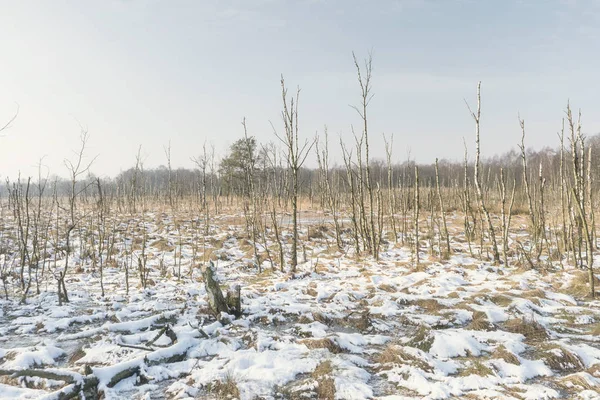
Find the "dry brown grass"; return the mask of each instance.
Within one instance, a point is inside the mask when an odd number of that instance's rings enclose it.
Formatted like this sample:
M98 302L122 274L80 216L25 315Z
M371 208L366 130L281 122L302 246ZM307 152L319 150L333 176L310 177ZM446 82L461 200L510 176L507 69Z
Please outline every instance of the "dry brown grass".
M595 377L600 378L600 364L596 364L586 370L586 372Z
M590 380L588 378L585 374L581 373L570 375L565 377L560 380L559 385L565 389L571 391L574 389L581 390L592 390L597 391L598 387Z
M440 304L437 300L433 299L420 299L413 302L412 303L414 304L425 310L426 312L431 313L436 313L446 308L444 305Z
M220 249L210 247L205 249L205 251L200 251L198 257L204 262L222 260L222 261L226 261L228 260L227 253L223 251Z
M305 339L298 342L304 345L310 349L316 349L323 348L328 349L331 353L336 354L343 352L339 345L329 338L322 338L320 339Z
M600 323L595 323L591 325L590 324L588 334L595 336L599 336L600 334Z
M15 351L7 351L2 359L6 361L10 360L14 360L18 353Z
M495 326L488 320L487 316L484 312L478 311L473 311L473 317L467 328L468 329L484 331L490 331L495 330Z
M308 317L309 316L302 314L298 320L298 323L301 324L308 324L313 322L313 320Z
M329 230L328 226L323 225L317 225L313 226L309 226L308 229L308 239L323 239L327 236L325 235Z
M378 289L384 291L391 293L393 293L397 292L397 288L395 286L388 284L382 284L378 286Z
M412 272L427 272L427 270L430 266L432 263L430 260L426 259L421 259L418 265L417 265L412 268ZM418 286L419 284L420 283L416 283L412 285L414 286Z
M545 299L546 295L544 291L540 289L535 289L533 290L523 291L520 295L520 297L530 299L530 300L535 299Z
M308 286L305 293L313 297L317 297L318 293L316 290L317 285L313 282L311 282Z
M217 381L210 386L210 392L216 395L218 399L236 399L240 397L240 393L235 379L232 375L228 373L225 377L223 381Z
M153 249L153 250L157 250L160 252L172 252L175 248L175 246L171 245L166 238L162 238L160 239L155 241L150 244L150 247L154 248Z
M520 365L521 363L518 357L513 353L507 349L504 345L499 345L494 351L491 355L490 358L497 359L501 359L508 363L516 365Z
M17 386L17 388L20 384L19 382L20 378L11 378L13 377L6 375L2 375L4 376L0 376L0 384L8 385L13 386Z
M426 362L419 358L414 356L403 350L401 346L391 344L377 354L375 361L380 365L376 368L380 371L391 369L396 365L408 364L421 369L427 372L432 372L433 370L431 366Z
M553 370L563 372L574 372L583 370L584 366L581 360L575 354L557 345L549 344L539 347L536 351L538 354L537 358L543 359L545 364L549 366Z
M238 249L243 253L243 257L252 259L254 256L254 245L250 240L246 239L243 239L238 242Z
M494 294L496 295L489 296L490 301L491 301L495 304L502 307L506 307L512 304L513 300L511 297L501 294Z
M72 354L69 356L68 361L71 365L72 364L84 357L86 354L84 350L83 351L83 346L79 346L78 348L74 350Z
M428 352L431 348L434 338L429 327L424 326L420 326L413 335L412 339L407 343L408 346L417 348L423 351Z
M319 364L311 374L312 378L315 379L318 385L316 389L316 393L319 399L326 400L334 400L336 391L335 386L335 382L331 375L333 369L330 361L324 361Z
M334 319L334 322L341 325L355 329L361 332L365 332L371 329L372 325L372 321L368 310L354 312L342 318L338 318Z
M544 340L548 338L548 334L545 328L540 324L532 318L515 318L507 321L504 324L505 329L510 332L515 333L522 334L527 340L532 341L539 341Z
M465 366L460 371L458 375L464 377L473 375L486 376L490 375L494 375L493 370L481 362L482 361L475 359L465 361Z
M332 323L332 319L324 314L320 312L312 312L313 319L318 322L322 323L326 325L330 325Z
M565 292L577 298L585 298L590 296L590 288L588 276L588 271L578 271L574 273L572 278L567 285L565 289ZM600 280L595 276L595 286L600 288Z

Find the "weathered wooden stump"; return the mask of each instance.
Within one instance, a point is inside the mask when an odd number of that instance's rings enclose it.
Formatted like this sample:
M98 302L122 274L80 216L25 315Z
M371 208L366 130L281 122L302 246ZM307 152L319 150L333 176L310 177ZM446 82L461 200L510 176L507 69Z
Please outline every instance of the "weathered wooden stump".
M218 282L215 278L215 265L211 260L208 265L202 268L202 273L208 298L208 302L211 309L217 318L220 319L221 313L232 314L239 318L241 315L241 297L240 295L241 289L239 285L237 285L227 291L227 297L224 296Z

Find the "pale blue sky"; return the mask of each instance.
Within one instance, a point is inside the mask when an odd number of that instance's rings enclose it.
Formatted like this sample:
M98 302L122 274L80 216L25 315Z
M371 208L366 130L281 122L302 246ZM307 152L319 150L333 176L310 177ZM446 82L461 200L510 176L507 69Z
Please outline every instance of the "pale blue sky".
M208 1L109 0L101 1L2 1L0 16L0 122L9 118L18 102L21 115L0 140L0 175L33 174L38 159L43 156L52 173L65 174L62 162L78 144L79 120L90 132L89 155L99 155L92 170L99 175L112 175L132 166L138 146L142 144L147 168L165 164L163 148L171 139L173 166L193 166L189 159L199 154L204 141L213 142L219 154L243 134L240 120L246 116L250 132L262 142L275 140L269 121L281 130L279 74L283 73L290 87L301 86L300 129L303 137L311 137L328 124L333 155L339 162L337 139L339 133L350 142L350 125L359 123L356 113L348 105L359 100L351 52L363 57L373 48L374 68L371 120L372 149L375 156L384 157L381 133L395 134L394 157L402 162L408 151L420 162L432 162L436 158L462 159L462 136L472 143L474 126L462 98L474 103L477 80L483 81L482 145L485 156L512 149L520 139L517 112L527 120L530 147L555 146L566 99L583 110L584 133L600 133L600 0L498 1L455 0L341 1L325 0L283 1L268 0Z

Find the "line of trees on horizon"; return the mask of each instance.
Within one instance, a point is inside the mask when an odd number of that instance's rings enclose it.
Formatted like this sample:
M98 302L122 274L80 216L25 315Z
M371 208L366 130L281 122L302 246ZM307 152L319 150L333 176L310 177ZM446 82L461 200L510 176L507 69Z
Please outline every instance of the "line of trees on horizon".
M204 148L203 154L191 160L195 167L170 169L169 162L156 168L144 169L138 153L135 165L112 177L101 178L107 195L127 194L133 191L158 196L165 193L170 186L174 195L181 197L197 195L205 188L207 194L226 197L243 196L248 189L244 171L253 163L255 184L269 180L268 175L275 174L282 180L286 179L285 157L274 143L259 144L253 136L236 140L220 160L216 158L213 148ZM415 166L419 167L419 180L424 187L435 186L435 159L430 163L419 163L410 159L391 163L392 175L396 178L391 183L388 179L388 167L386 159L375 159L370 162L373 178L376 184L385 189L413 185ZM506 178L515 180L517 187L523 186L523 167L520 150L512 149L507 152L482 160L484 180L496 180L502 167ZM560 147L546 146L538 150L526 149L526 155L530 166L542 166L542 173L551 185L558 185L557 177L560 164ZM440 159L438 163L440 174L440 186L445 187L462 186L464 182L464 161ZM310 196L318 191L321 168L301 167L299 171L299 191L304 196ZM55 176L37 176L56 187L57 194L62 195L69 193L71 183L69 179ZM328 166L329 172L338 186L337 191L347 189L341 176L347 173L344 165ZM99 177L90 171L78 184L84 196L91 182L95 182ZM0 195L6 196L13 183L26 184L27 178L18 177L12 180L7 178L5 185L0 186ZM600 133L586 138L588 145L600 149ZM600 167L600 153L592 153L591 165ZM530 169L531 180L538 179L539 171ZM469 176L473 171L475 161L468 161ZM47 190L44 196L50 196L52 192ZM594 174L600 173L595 167Z

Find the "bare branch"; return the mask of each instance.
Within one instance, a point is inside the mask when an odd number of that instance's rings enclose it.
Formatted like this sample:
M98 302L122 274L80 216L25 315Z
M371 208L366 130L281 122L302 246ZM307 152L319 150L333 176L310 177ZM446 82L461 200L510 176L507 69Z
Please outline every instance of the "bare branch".
M15 113L6 124L1 127L0 128L0 132L4 131L4 130L9 128L11 124L15 121L19 113L20 107L17 102L17 109Z

